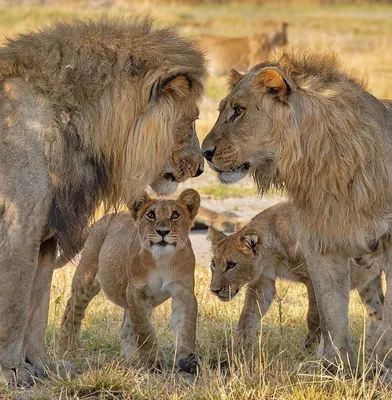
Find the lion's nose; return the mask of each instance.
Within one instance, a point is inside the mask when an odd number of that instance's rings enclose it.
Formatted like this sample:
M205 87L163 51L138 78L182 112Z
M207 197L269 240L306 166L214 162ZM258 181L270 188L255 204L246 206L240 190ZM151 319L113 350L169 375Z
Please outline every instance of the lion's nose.
M170 229L164 229L160 228L162 229L156 229L156 231L160 236L165 237L169 232L170 234Z
M203 150L203 155L207 160L211 162L213 157L215 153L216 147L212 148L214 149L208 149L204 151Z
M198 177L199 176L203 173L204 169L203 166L199 166L194 176L194 177Z

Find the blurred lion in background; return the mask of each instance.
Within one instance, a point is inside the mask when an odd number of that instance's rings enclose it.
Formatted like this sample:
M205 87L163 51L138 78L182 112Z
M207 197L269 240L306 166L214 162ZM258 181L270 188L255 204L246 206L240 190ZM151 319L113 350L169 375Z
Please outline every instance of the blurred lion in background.
M44 366L57 368L58 364L49 362L45 347L45 336L54 256L58 245L63 253L72 258L83 246L84 231L98 204L104 202L109 207L134 201L148 185L158 182L176 148L176 142L189 140L198 112L197 104L201 97L205 72L205 61L201 52L171 29L153 29L149 20L104 20L64 23L36 33L26 34L8 42L0 51L0 222L0 381L22 384L31 383L32 377L44 375ZM181 126L184 131L180 138L173 133ZM192 175L200 173L196 166Z
M213 75L223 75L227 74L233 69L241 71L246 71L253 65L266 60L271 52L275 49L287 45L288 39L287 28L289 24L287 22L283 22L280 29L270 29L271 22L266 24L267 26L258 31L254 34L246 37L225 37L207 34L201 35L196 38L201 49L207 53L210 60L209 65L209 72Z

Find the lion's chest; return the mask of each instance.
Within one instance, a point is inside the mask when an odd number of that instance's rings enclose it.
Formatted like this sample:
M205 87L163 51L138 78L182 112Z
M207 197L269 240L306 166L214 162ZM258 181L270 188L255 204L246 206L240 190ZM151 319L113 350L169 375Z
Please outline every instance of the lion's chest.
M162 262L157 262L155 266L151 269L147 279L146 290L146 296L152 298L156 298L163 296L170 296L168 288L169 284L173 282L173 279L169 263L164 261L160 261Z

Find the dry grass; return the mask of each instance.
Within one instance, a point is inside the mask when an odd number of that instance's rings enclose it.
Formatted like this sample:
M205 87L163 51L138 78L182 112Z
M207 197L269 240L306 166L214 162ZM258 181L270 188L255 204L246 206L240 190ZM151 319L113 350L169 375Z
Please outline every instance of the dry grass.
M160 375L130 368L119 357L119 342L118 331L122 313L101 295L97 296L87 311L83 333L84 350L74 362L79 372L74 380L49 379L29 390L13 392L6 391L0 392L0 398L71 399L227 399L390 399L392 392L371 382L365 382L349 377L332 378L322 374L306 374L310 369L310 361L314 359L313 352L302 350L302 340L306 332L305 323L307 302L305 289L298 285L281 283L278 288L278 299L263 322L262 334L256 347L254 364L234 363L226 371L215 367L230 341L242 304L241 296L229 304L219 303L209 292L209 273L205 265L197 268L197 292L200 308L198 331L198 345L201 362L201 373L195 380L171 370ZM355 69L368 80L369 89L377 96L392 98L392 8L385 6L374 7L308 8L302 4L294 8L241 6L155 6L152 13L157 16L160 24L177 24L186 35L211 32L227 35L246 35L269 21L290 20L289 39L292 45L319 50L336 50L347 67ZM76 16L97 16L106 14L127 16L131 14L130 2L121 2L118 9L79 10L75 2L69 2L67 9L30 7L0 8L0 43L7 36ZM62 270L56 271L51 299L51 308L47 340L50 351L54 353L56 332L69 293L73 267L69 266ZM226 94L225 78L210 78L198 125L200 136L205 136L216 118L218 101ZM161 342L170 361L173 338L168 322L169 302L155 312L155 320ZM233 188L219 188L212 174L206 174L194 183L206 194L220 197L231 196L241 192ZM364 312L357 295L352 293L351 325L355 338L363 338ZM252 183L247 182L242 185L247 194L253 193Z

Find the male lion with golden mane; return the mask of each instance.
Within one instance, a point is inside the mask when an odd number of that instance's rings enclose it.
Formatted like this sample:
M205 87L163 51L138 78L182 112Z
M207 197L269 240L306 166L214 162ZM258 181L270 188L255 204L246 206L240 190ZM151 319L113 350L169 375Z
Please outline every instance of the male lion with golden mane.
M375 247L378 241L382 241L386 260L387 289L383 319L376 333L374 355L388 367L392 365L392 258L390 242L392 226L392 102L379 100L366 91L364 85L342 69L333 55L322 55L305 52L286 54L274 62L267 62L254 66L246 76L234 71L231 81L231 91L220 104L218 120L202 144L202 150L211 167L217 172L220 180L226 183L233 183L251 173L262 193L272 185L286 188L292 202L295 222L299 230L299 241L306 259L316 296L324 344L320 350L327 365L333 368L341 360L346 365L355 366L356 358L349 333L348 310L350 283L349 258L360 256Z
M202 171L202 165L195 164L181 177L172 173L170 160L180 143L189 140L194 133L194 120L197 116L205 70L204 58L191 42L180 37L171 29L153 29L148 20L124 21L99 20L56 25L40 32L23 35L0 48L0 183L1 190L0 317L0 381L30 382L32 376L42 375L44 365L49 365L44 339L54 256L57 244L69 258L82 248L85 228L99 203L104 202L107 207L135 200L150 183L159 193L164 178L171 182Z
M58 350L61 354L80 348L80 330L87 306L93 298L102 289L110 300L125 310L121 331L122 353L126 358L138 353L140 361L150 367L162 368L166 365L164 355L158 344L154 328L151 321L152 310L168 299L172 298L172 313L171 324L178 336L178 342L175 350L177 365L187 372L196 373L197 361L195 356L196 336L197 303L194 291L194 280L195 258L189 238L189 231L200 204L200 196L194 189L185 189L176 200L151 200L146 193L130 207L132 212L123 212L106 216L93 225L88 237L72 282L72 295L69 299L62 319Z

